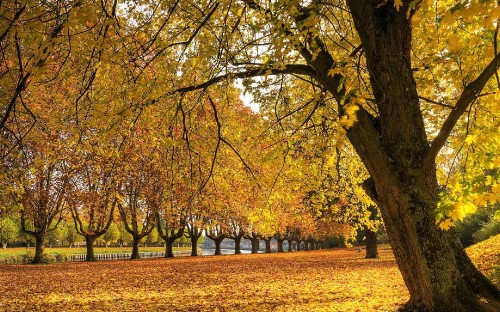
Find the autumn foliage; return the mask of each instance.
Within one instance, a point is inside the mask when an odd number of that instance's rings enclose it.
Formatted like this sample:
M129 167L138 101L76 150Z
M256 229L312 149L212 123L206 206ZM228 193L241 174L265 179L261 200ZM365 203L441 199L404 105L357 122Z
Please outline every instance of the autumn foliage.
M227 237L264 240L268 246L271 238L314 249L331 236L354 237L361 229L373 244L382 220L410 296L406 311L474 311L483 309L484 297L500 306L500 290L481 274L471 262L450 227L478 209L496 207L495 219L500 218L500 158L498 153L500 109L500 54L497 46L500 28L499 1L347 0L305 1L228 0L124 1L15 1L0 1L0 217L15 220L36 242L35 264L43 262L44 240L62 222L73 222L76 232L85 237L88 261L94 261L93 245L119 218L134 241L133 258L137 258L139 242L157 228L169 249L180 236L189 236L196 256L198 239L205 233L217 241ZM261 105L258 113L252 112L239 100L238 83ZM249 307L267 294L238 291L254 299L242 304L228 304L229 308ZM199 296L221 294L221 289L203 289ZM312 285L317 297L325 297L320 286ZM218 305L209 305L185 309L213 309ZM198 289L187 289L190 296L198 295ZM150 282L163 290L172 286Z

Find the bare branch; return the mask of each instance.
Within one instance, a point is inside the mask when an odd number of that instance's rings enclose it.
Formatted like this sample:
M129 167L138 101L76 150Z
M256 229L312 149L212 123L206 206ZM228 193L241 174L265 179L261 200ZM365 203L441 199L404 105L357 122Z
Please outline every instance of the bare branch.
M216 84L227 79L245 78L249 78L253 77L262 76L266 74L272 75L289 74L293 74L304 75L312 77L316 77L316 73L310 66L301 64L289 64L284 67L284 69L272 69L260 68L250 69L246 71L235 73L230 73L223 75L215 77L200 84L178 88L167 93L166 95L171 95L177 93L184 93L188 92L207 88L212 85Z
M214 102L213 101L209 95L208 98L211 105L214 115L214 119L215 119L217 126L217 133L218 137L214 153L211 164L210 170L208 175L206 179L199 188L197 193L199 192L205 187L213 173L213 172L217 158L217 156L222 139L221 130L221 124L219 120L218 115L217 109Z
M453 106L446 103L436 101L422 96L419 96L419 99L423 100L430 103L445 107L451 109L455 108Z

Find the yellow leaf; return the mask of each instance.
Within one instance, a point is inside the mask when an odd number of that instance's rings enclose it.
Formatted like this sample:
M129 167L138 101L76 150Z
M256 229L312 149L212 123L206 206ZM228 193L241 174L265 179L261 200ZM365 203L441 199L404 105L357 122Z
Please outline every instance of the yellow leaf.
M394 3L394 5L397 11L399 11L400 7L404 6L403 5L403 4L402 0L395 0Z
M448 218L446 219L442 222L439 225L440 228L444 230L449 230L453 225L453 223L451 219Z

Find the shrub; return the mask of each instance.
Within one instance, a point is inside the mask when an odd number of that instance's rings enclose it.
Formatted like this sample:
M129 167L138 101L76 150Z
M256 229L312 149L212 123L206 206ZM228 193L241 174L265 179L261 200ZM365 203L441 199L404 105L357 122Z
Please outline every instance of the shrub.
M474 233L473 236L475 243L480 242L485 240L500 233L500 222L499 222L495 220L491 217L488 221L482 224L481 228Z

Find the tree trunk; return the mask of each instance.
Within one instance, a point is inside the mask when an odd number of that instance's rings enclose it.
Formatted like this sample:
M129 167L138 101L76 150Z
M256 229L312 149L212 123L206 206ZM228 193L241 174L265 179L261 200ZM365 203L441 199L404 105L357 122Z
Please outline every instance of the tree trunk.
M191 240L191 248L192 246L191 256L198 256L198 252L197 247L198 247L197 245L198 237L193 237L192 235Z
M251 246L252 248L251 253L253 254L257 254L259 250L259 239L253 238L251 240Z
M140 259L139 249L139 245L141 238L135 237L133 237L132 246L132 252L130 260L131 259Z
M410 294L411 298L405 307L410 311L482 311L476 293L493 300L500 301L500 294L493 284L478 271L470 261L454 232L441 230L435 225L434 208L430 209L431 205L412 205L407 199L405 204L398 203L398 208L406 213L393 213L395 207L390 205L384 206L383 210L384 218L397 263Z
M7 247L7 242L1 242L0 245L1 243L1 248L4 249L8 248Z
M235 244L235 254L241 254L241 241L242 237L241 236L237 236L234 238Z
M500 309L500 291L473 266L453 231L443 231L435 223L435 211L439 198L435 161L431 154L411 63L412 33L411 19L412 11L407 7L408 3L398 11L392 3L381 4L377 1L347 0L348 5L364 51L373 93L378 110L377 119L361 108L357 112L357 122L347 132L350 141L365 165L372 179L365 186L367 192L379 206L397 263L411 297L404 309L414 311L482 311L483 307L476 295L484 296L492 305L499 304L491 310Z
M265 253L270 253L272 252L271 247L271 239L264 239L265 245L266 246Z
M378 258L377 236L377 233L367 228L365 229L366 237L366 254L365 258L369 259Z
M216 239L214 240L215 244L215 250L214 255L222 255L221 248L221 244L223 239L222 238L220 239Z
M290 239L287 240L288 244L288 252L292 252L293 250L292 245L293 243L294 242Z
M88 236L85 236L86 244L86 261L96 261L94 253L94 243L96 239L96 237L90 235L86 235Z
M284 240L282 239L277 239L278 252L284 252L283 248L283 244Z
M302 241L298 240L296 242L296 249L297 251L301 251L301 242Z
M43 263L44 247L44 234L38 233L35 236L35 255L32 263L35 264L39 264Z
M308 240L305 240L304 242L304 246L303 250L305 251L309 251L309 244Z
M165 253L164 257L167 258L172 258L174 257L173 250L173 245L174 241L171 241L168 237L165 241Z

